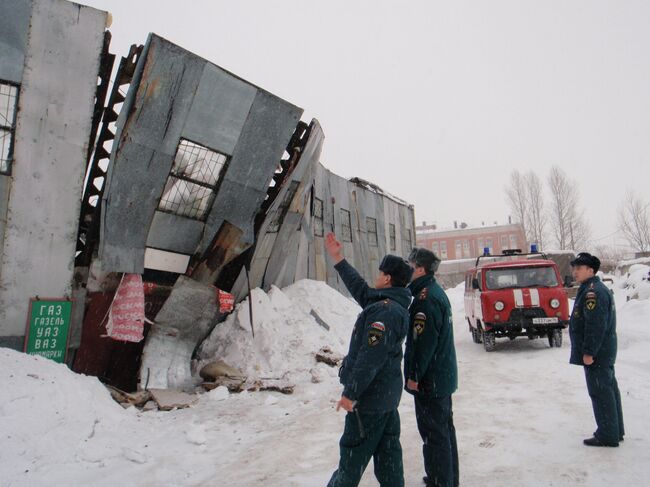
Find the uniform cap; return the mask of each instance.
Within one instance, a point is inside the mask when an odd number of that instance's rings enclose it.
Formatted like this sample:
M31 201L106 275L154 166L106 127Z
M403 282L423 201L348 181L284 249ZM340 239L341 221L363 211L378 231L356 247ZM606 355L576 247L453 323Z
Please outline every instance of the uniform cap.
M570 264L572 266L584 265L590 267L594 270L594 273L598 272L601 263L599 259L595 256L594 256L589 253L585 252L580 252L582 253L577 254L576 258L571 261Z
M406 260L398 256L387 254L382 260L379 266L379 270L390 276L394 287L404 287L410 280L413 271Z

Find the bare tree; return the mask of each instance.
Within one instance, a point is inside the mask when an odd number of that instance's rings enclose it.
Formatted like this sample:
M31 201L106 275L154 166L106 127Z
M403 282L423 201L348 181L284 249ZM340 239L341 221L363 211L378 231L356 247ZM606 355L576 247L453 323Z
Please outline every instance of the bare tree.
M516 222L520 223L524 229L524 233L528 240L528 235L526 231L526 223L528 210L527 191L525 178L518 170L514 170L510 175L510 181L505 190L509 206Z
M579 207L579 194L576 184L569 180L565 172L557 166L553 166L548 177L548 182L551 198L550 221L555 239L559 249L581 249L587 247L589 236L589 229L584 217L584 213Z
M530 242L536 242L541 250L543 248L545 229L547 221L547 217L544 211L544 199L542 182L538 175L533 171L529 171L525 177L527 201L528 201L527 216L527 222L526 227L528 231L527 237Z
M650 203L646 203L634 192L628 191L625 199L619 208L618 221L618 226L628 242L637 252L645 252L650 250L650 213L648 210Z

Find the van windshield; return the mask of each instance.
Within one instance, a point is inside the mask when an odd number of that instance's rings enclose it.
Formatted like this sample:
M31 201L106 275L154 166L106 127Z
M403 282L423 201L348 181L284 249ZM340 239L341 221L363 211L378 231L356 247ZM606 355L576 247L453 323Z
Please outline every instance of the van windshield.
M553 287L558 285L557 277L553 267L547 266L545 267L522 267L512 268L492 269L486 270L486 288L494 290L508 288L548 287Z

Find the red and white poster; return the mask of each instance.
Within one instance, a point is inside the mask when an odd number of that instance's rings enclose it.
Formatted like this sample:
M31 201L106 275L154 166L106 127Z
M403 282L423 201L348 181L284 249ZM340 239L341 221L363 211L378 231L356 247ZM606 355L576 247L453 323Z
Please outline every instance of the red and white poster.
M141 274L128 274L124 273L114 298L109 311L108 322L106 327L108 336L115 340L131 342L140 342L143 338L145 314L144 288Z
M217 289L218 300L219 308L219 313L228 313L233 310L234 304L235 299L233 294Z

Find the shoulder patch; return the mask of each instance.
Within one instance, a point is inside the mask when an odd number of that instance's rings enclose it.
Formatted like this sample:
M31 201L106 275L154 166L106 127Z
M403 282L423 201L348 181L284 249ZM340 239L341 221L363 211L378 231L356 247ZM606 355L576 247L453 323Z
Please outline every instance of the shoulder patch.
M414 317L413 326L414 336L422 334L425 328L426 322L426 314L422 312L417 312Z
M385 331L385 326L383 323L379 322L375 322L370 325L371 327L380 331L383 332Z
M378 329L371 328L368 333L368 337L367 338L369 347L373 347L379 344L383 338L383 332L378 330Z
M596 307L596 299L594 298L590 298L586 300L586 307L589 311L593 311Z

